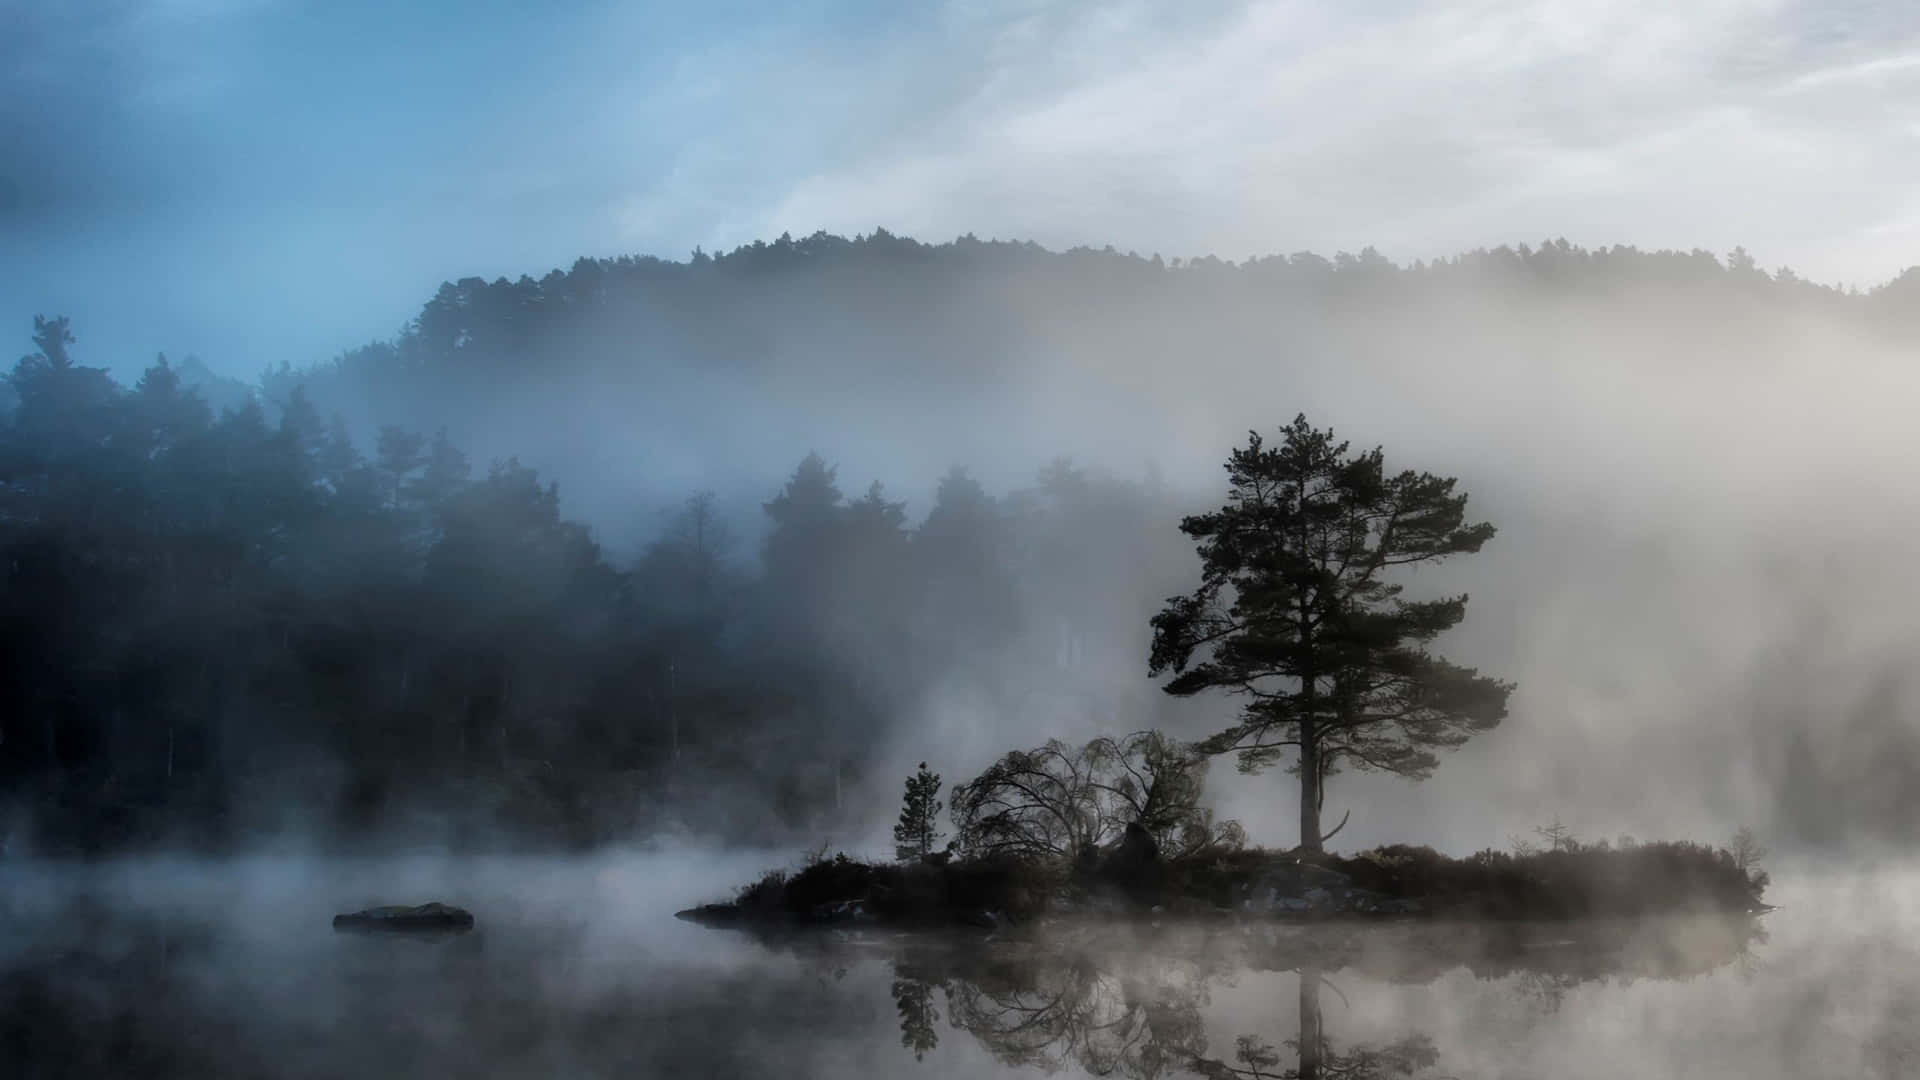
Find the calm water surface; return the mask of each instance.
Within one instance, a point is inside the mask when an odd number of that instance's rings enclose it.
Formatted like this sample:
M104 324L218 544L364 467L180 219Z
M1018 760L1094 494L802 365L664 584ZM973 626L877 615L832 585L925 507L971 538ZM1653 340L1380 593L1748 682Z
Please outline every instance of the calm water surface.
M766 864L765 857L630 855L578 859L134 860L84 867L0 863L0 1076L649 1076L908 1077L1012 1076L1233 1077L1771 1077L1920 1075L1920 873L1783 874L1770 897L1783 908L1758 920L1678 919L1640 925L1582 924L1500 930L1426 924L1375 926L1082 926L1046 937L844 935L773 944L673 920L674 909L723 896ZM335 911L437 899L472 908L480 927L456 938L402 939L333 933Z

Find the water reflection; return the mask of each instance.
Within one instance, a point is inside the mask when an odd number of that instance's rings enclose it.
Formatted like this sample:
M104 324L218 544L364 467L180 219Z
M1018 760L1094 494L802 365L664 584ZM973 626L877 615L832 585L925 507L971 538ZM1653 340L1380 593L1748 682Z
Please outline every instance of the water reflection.
M952 1024L982 1041L1002 1064L1053 1071L1070 1064L1100 1076L1156 1077L1193 1058L1206 1045L1200 1011L1208 993L1205 980L1183 971L1162 977L1101 964L1089 953L1060 958L1037 950L1029 956L987 963L982 969L956 974L945 986Z
M0 865L0 1076L284 1077L481 1076L894 1077L1282 1077L1681 1076L1920 1075L1920 1047L1911 1022L1920 999L1920 905L1920 875L1807 892L1767 918L1776 940L1758 949L1760 921L1750 919L1507 927L1388 924L1065 925L941 936L878 933L765 941L673 920L689 891L653 862L476 862L117 868L30 875ZM327 927L334 912L388 898L457 900L477 913L473 932L442 939L337 933ZM730 864L713 870L716 889L744 876Z
M935 990L948 991L948 981L914 965L909 959L895 960L891 991L899 1014L902 1046L912 1052L917 1060L924 1060L926 1053L936 1048L939 1042L937 1025L941 1019L934 1000Z
M901 945L892 962L891 992L899 1019L900 1043L920 1061L940 1045L942 1021L982 1044L1001 1065L1052 1073L1073 1067L1094 1076L1365 1080L1443 1075L1432 1036L1413 1030L1382 1041L1344 1042L1328 1028L1326 998L1348 1005L1336 974L1417 984L1463 968L1484 979L1511 977L1520 993L1553 1012L1570 989L1591 981L1689 978L1750 960L1750 947L1766 939L1759 920L1742 916L1627 923L1590 923L1543 926L1271 926L1111 932L1062 943L1041 937L936 946ZM1292 1016L1276 1001L1269 1027L1236 1033L1225 1053L1211 1048L1205 1014L1215 988L1232 989L1237 974L1289 971L1295 987Z
M1236 1038L1232 1062L1198 1056L1191 1064L1192 1071L1211 1080L1230 1078L1285 1078L1289 1080L1355 1080L1422 1075L1433 1068L1439 1058L1430 1036L1413 1032L1397 1041L1378 1046L1363 1045L1341 1050L1326 1038L1321 1000L1324 976L1316 970L1300 971L1298 983L1299 1036L1284 1042L1290 1053L1284 1054L1262 1037L1245 1033ZM1291 1069L1284 1066L1289 1057L1296 1063Z

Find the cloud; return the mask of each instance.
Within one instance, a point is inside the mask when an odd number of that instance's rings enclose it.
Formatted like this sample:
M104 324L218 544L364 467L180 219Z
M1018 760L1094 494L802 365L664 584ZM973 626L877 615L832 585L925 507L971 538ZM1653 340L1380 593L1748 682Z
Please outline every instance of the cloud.
M1917 165L1912 109L1889 108L1884 96L1910 67L1915 32L1910 17L1861 7L1856 18L1881 21L1839 34L1831 6L1734 0L1690 5L1491 1L1468 5L1399 5L1386 14L1350 15L1328 5L1252 4L1221 23L1174 29L1125 19L1103 4L1042 25L1023 20L980 54L991 66L978 92L914 139L877 144L838 167L799 178L756 222L760 231L855 228L876 220L935 235L970 231L1190 254L1257 255L1279 250L1378 247L1409 257L1446 254L1473 246L1563 234L1589 243L1751 249L1817 277L1875 280L1898 272L1905 258L1878 234L1910 213L1905 176ZM1077 76L1064 84L1047 76L1068 56Z
M553 6L308 4L287 0L0 0L0 135L10 152L0 171L0 290L10 325L106 291L126 299L81 329L124 357L193 349L242 374L283 359L306 363L393 329L444 278L541 272L585 254L684 253L793 232L890 230L938 239L965 233L1188 255L1377 248L1403 259L1560 235L1584 244L1748 250L1819 280L1875 284L1905 267L1919 239L1920 9L1851 0L1618 0L1163 5L1141 1L956 0L922 7L843 0L638 7L585 1Z

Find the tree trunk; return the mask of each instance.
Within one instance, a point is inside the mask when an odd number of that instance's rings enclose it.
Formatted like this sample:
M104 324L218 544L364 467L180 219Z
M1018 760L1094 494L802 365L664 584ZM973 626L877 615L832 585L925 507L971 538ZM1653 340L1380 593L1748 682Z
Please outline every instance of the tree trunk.
M1324 1042L1323 1027L1319 996L1320 974L1317 969L1303 968L1299 975L1298 1005L1299 1009L1298 1067L1297 1074L1300 1080L1317 1080L1321 1076Z
M1321 773L1315 725L1312 719L1302 719L1299 725L1301 745L1300 778L1300 847L1303 852L1320 853L1322 849L1321 812Z
M1321 782L1317 724L1317 703L1318 675L1310 666L1300 674L1299 716L1301 821L1299 846L1302 852L1316 854L1322 853L1322 833L1320 828ZM1310 652L1317 646L1306 606L1303 600L1297 614L1300 644Z

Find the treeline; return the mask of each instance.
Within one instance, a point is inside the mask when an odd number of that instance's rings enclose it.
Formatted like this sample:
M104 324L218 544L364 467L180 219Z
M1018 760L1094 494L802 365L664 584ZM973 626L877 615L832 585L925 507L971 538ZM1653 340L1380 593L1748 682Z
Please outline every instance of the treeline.
M17 399L0 428L0 630L11 703L0 714L0 767L9 843L23 849L102 849L143 843L242 844L281 830L322 839L367 834L461 844L609 842L676 825L743 840L873 816L855 797L884 731L939 686L974 675L983 701L1049 684L1009 677L1012 664L1054 675L1081 662L1075 636L1113 616L1109 575L1140 563L1141 522L1166 519L1157 490L1055 463L1032 488L996 498L956 467L917 521L877 483L849 499L826 460L810 454L767 502L764 550L745 550L709 495L695 495L635 561L615 566L587 527L562 515L558 486L512 458L476 468L448 436L385 426L366 446L295 387L278 403L255 396L216 415L163 356L129 387L75 360L65 319L36 319L33 352L6 379Z
M1371 249L1329 258L1306 252L1234 263L973 239L931 245L878 230L867 236L786 237L683 260L637 257L582 260L539 277L446 282L397 334L312 367L278 366L261 383L274 400L303 384L323 411L341 410L359 431L390 424L449 429L480 456L518 454L562 471L573 505L594 522L613 522L627 495L605 450L626 440L744 474L764 473L759 446L828 430L854 433L842 452L914 458L916 472L936 472L953 454L989 470L1009 467L981 432L997 426L1009 443L1133 465L1193 437L1174 417L1204 405L1231 416L1250 386L1268 387L1323 364L1356 378L1391 378L1404 366L1431 366L1487 354L1530 356L1537 365L1587 349L1574 363L1673 353L1676 370L1730 355L1762 367L1806 319L1842 326L1854 337L1910 342L1920 330L1920 273L1860 293L1760 268L1748 254L1577 247L1560 240L1400 265Z
M1030 291L1070 310L1098 308L1108 321L1126 321L1130 310L1188 299L1226 310L1255 300L1287 310L1332 312L1349 302L1374 310L1397 301L1474 289L1612 299L1639 293L1664 294L1691 307L1740 301L1758 310L1825 310L1905 333L1920 327L1920 267L1866 291L1808 281L1785 267L1769 273L1741 248L1722 258L1709 251L1647 251L1623 245L1590 249L1559 240L1483 249L1448 258L1395 263L1372 248L1328 258L1308 251L1232 262L1209 256L1187 260L1083 248L1055 253L1030 242L982 241L970 235L946 244L923 243L881 230L851 239L826 233L756 242L716 256L697 251L685 262L648 256L577 260L570 270L513 280L466 278L444 284L394 340L367 345L310 370L283 368L271 377L285 381L338 379L391 390L440 370L537 367L549 373L614 355L643 362L657 352L722 357L739 366L761 366L794 349L797 342L771 340L766 329L792 319L828 298L867 314L861 332L913 346L888 357L888 365L914 365L944 353L937 338L952 330L970 345L1004 328L969 320L965 308ZM982 365L1004 358L976 355Z

